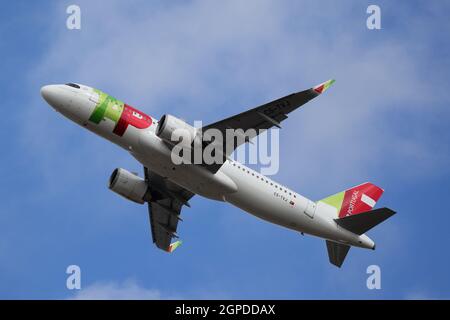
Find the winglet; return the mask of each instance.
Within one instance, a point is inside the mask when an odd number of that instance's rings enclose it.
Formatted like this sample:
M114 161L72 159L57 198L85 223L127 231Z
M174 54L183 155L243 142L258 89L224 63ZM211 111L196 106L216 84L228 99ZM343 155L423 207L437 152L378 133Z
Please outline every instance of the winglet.
M182 244L182 241L179 240L171 244L170 245L167 250L170 254L171 253L178 247Z
M326 91L335 81L334 79L331 79L327 81L320 84L313 88L313 89L316 93L320 94Z

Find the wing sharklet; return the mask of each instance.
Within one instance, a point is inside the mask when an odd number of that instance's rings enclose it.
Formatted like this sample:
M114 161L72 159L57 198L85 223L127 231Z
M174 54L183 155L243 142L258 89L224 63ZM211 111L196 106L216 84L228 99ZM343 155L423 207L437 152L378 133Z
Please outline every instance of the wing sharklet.
M167 247L167 252L171 253L183 243L181 242L183 241L179 240L175 242L170 244L168 248Z

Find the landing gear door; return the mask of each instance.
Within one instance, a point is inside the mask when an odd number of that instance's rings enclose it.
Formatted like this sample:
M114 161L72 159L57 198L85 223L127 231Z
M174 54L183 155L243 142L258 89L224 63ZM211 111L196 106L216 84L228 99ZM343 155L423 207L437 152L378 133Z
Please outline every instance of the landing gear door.
M312 201L308 201L308 204L304 212L305 214L311 218L313 218L315 213L316 207L316 203Z

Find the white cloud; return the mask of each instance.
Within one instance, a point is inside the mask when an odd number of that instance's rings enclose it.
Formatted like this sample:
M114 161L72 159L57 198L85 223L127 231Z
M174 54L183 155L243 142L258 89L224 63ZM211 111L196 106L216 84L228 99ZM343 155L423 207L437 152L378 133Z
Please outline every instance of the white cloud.
M80 300L157 300L162 299L162 295L160 291L156 289L148 289L140 286L133 280L127 280L123 282L97 282L78 291L76 293L71 299Z
M161 290L153 288L146 288L133 279L128 279L124 281L118 281L96 282L80 290L77 290L73 296L69 297L69 299L80 300L140 300L183 299L184 295L176 294L164 294ZM195 291L190 291L188 297L196 299L211 299L211 297L218 299L230 299L230 295L221 291L208 291L204 289L202 289Z

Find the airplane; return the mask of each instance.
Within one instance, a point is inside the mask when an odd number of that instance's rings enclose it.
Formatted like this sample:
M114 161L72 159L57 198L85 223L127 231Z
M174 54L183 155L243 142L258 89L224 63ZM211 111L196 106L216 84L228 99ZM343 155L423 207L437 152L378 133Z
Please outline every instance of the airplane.
M190 207L189 200L196 194L210 199L229 203L259 218L295 231L325 239L329 260L334 266L341 267L351 246L375 250L375 242L364 233L393 215L395 211L385 207L373 209L384 190L369 182L364 183L317 201L313 201L230 158L230 154L240 145L248 143L257 135L274 127L281 128L280 124L292 112L314 98L323 94L335 81L330 80L306 90L297 92L198 129L168 113L158 120L99 90L85 85L74 83L46 85L41 88L41 94L45 101L58 112L69 119L126 150L143 165L144 177L121 168L114 169L109 180L109 189L129 200L141 204L147 203L153 244L167 252L172 252L181 244L177 230L183 205ZM215 143L215 139L196 140L202 133L212 129L223 134L229 129L253 132L243 139L231 139L225 142L230 148L219 146L217 154L224 161L174 164L172 156L175 146L173 135L179 128L191 133L190 148L195 144L204 147Z

